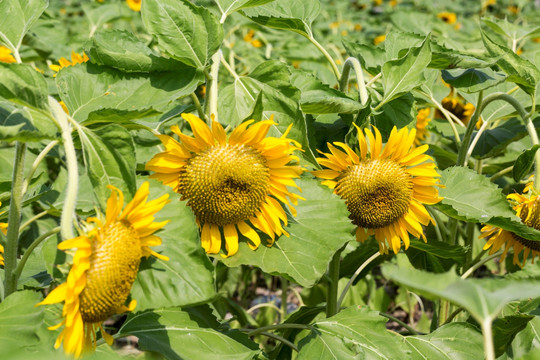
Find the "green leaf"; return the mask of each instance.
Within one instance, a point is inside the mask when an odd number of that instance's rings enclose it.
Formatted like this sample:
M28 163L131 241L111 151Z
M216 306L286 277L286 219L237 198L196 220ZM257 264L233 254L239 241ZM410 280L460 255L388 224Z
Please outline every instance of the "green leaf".
M127 31L116 29L98 32L87 44L85 48L93 63L113 67L126 72L174 71L179 72L189 71L184 63L171 59L162 57L150 49L145 43L141 41L133 34Z
M210 58L219 48L223 39L223 29L217 18L206 8L197 6L186 0L146 0L142 3L141 12L143 22L148 32L157 38L159 45L169 56L195 68L203 68L207 65Z
M444 70L442 72L442 77L444 81L457 88L468 93L472 93L487 89L500 83L506 80L507 76L503 74L495 72L489 68L486 68L481 70L475 69L466 69Z
M385 52L382 48L371 46L373 45L362 44L355 42L351 42L343 38L342 42L345 48L349 55L354 57L358 59L361 64L363 69L372 75L377 75L380 71L385 59Z
M493 332L495 351L495 356L498 357L504 354L509 345L511 344L517 334L526 328L527 324L535 317L531 315L521 314L500 317L494 321L492 326Z
M497 44L492 40L489 37L486 33L482 32L482 38L485 46L491 56L498 58L497 65L509 76L506 81L514 82L529 95L533 95L535 93L537 84L540 79L540 72L534 64L514 53L512 50Z
M512 232L526 239L532 240L536 240L540 239L540 231L534 229L523 224L520 219L516 215L500 189L487 178L469 169L462 167L451 167L441 172L441 182L446 187L439 189L439 195L444 199L435 206L449 216L465 221L479 223L489 224Z
M529 36L538 36L540 33L540 27L529 24L524 23L516 24L509 22L507 18L502 19L492 18L485 18L481 20L481 21L497 33L504 36L511 41L518 41L523 39Z
M540 350L540 316L536 316L527 323L525 329L516 334L511 344L511 346L508 350L512 353L515 359L524 359L533 360L538 357L530 357L526 355L536 350L537 354Z
M266 4L275 0L216 0L216 3L223 18L224 18L236 11L248 8L255 7Z
M313 36L311 25L320 12L320 4L318 0L276 0L268 4L255 8L244 10L243 13L253 21L259 24L272 28L296 32L308 38Z
M384 276L430 299L445 299L466 309L480 324L486 319L494 319L508 302L540 296L540 288L532 281L517 281L513 279L472 279L462 280L453 269L446 273L436 274L414 269L405 269L392 264L382 265L382 271Z
M219 332L215 328L218 324L215 319L211 322L196 313L175 308L164 308L156 310L137 313L129 316L119 332L120 335L132 335L137 336L140 349L160 353L168 359L201 359L214 358L236 360L254 358L258 351L246 346L235 339L239 334L233 330L228 333ZM249 341L243 334L243 342Z
M382 67L382 79L384 91L384 97L379 106L386 103L410 91L416 87L421 85L424 80L423 72L428 65L431 59L431 52L429 40L431 38L428 36L420 47L416 47L410 48L408 52L402 57L396 60L387 61Z
M97 30L103 27L107 23L112 22L113 20L121 18L123 16L128 16L130 11L124 4L119 3L105 4L101 4L97 7L92 4L87 3L83 3L81 6L88 20L90 28L90 34L93 34Z
M455 322L442 326L430 334L417 336L410 336L404 337L405 342L408 344L413 352L411 354L413 359L439 359L458 360L481 359L484 357L483 340L481 333L470 324Z
M161 211L156 214L156 221L170 221L157 235L162 238L163 245L156 251L170 258L169 262L151 257L141 261L140 269L131 291L132 298L137 300L137 310L142 310L170 306L183 306L206 302L215 297L213 267L200 244L199 231L190 208L182 201L178 201L178 195L171 189L155 181L151 181L149 199L154 199L162 195L165 189L170 196L171 201Z
M231 257L222 260L226 265L232 267L244 264L257 266L267 273L284 276L294 282L305 287L311 287L322 277L334 253L349 241L353 240L352 234L354 226L348 218L348 212L344 202L328 188L319 184L316 179L302 179L295 181L302 190L302 194L307 200L300 200L297 207L297 217L289 220L289 226L285 229L290 233L290 237L283 236L276 240L272 247L266 247L262 245L255 251L250 249L245 242L241 242L238 253Z
M516 160L514 164L512 173L514 181L518 182L522 179L528 174L529 174L534 162L536 152L540 147L540 145L533 145L530 149L523 152Z
M3 14L0 18L0 43L3 43L14 52L20 48L24 36L32 25L41 15L48 5L48 0L4 0L0 2L0 14ZM0 79L4 77L0 75Z
M465 261L467 249L459 245L452 245L431 239L426 243L417 239L411 239L410 247L405 253L414 267L418 269L426 270L432 272L440 273L448 271L453 265L457 264L462 265Z
M2 80L0 83L0 97L16 104L31 107L38 109L47 109L48 105L47 98L47 85L43 76L29 65L19 64L8 64L0 62L0 77Z
M226 125L237 126L244 120L254 113L258 97L261 96L263 108L262 119L268 119L274 114L274 121L279 124L273 128L274 135L281 136L287 129L289 125L293 124L288 137L301 143L306 155L314 160L315 156L309 146L306 121L299 107L300 91L291 84L291 74L286 64L274 60L261 63L247 76L238 77L233 83L220 91L219 106L218 110L220 122Z
M383 105L380 113L374 115L376 126L380 131L384 140L387 140L393 127L395 126L399 129L411 125L416 119L416 111L414 107L415 100L412 94L408 93L393 100Z
M388 331L385 326L387 319L380 316L378 312L370 310L366 307L348 307L336 315L327 319L315 322L311 333L299 342L298 360L309 359L408 359L408 350L402 339L398 334Z
M312 74L307 72L299 71L295 71L291 78L292 84L301 91L300 105L303 112L310 114L346 113L355 113L364 107L359 102L349 97L342 92L334 89L323 83Z
M37 293L33 291L20 291L12 294L5 298L0 305L0 343L2 348L9 347L25 348L37 344L40 340L37 334L43 320L43 307L34 307L41 300L41 296Z
M147 74L135 73L126 74L117 70L89 63L86 63L61 69L56 78L56 82L60 97L65 103L71 116L76 120L83 123L90 118L91 122L104 121L110 121L112 113L116 114L116 121L122 120L127 122L154 113L174 100L188 95L194 91L203 78L201 73L189 67L181 74L174 72L159 72Z
M124 194L128 200L135 194L136 189L135 174L134 145L130 133L124 128L115 124L111 124L96 131L83 127L78 128L78 134L81 142L86 170L92 184L94 193L103 210L106 208L106 202L110 194L110 190L106 186L111 185L118 187Z
M58 129L50 116L48 116L41 111L36 110L32 108L21 106L17 106L12 103L0 101L0 141L40 141L46 139L58 139Z

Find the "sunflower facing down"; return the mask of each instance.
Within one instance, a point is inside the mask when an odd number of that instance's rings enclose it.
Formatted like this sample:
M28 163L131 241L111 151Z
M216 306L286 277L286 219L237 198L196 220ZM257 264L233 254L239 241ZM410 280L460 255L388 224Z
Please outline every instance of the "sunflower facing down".
M67 277L67 281L56 288L38 305L54 304L64 301L62 314L63 320L58 324L48 329L53 330L65 326L55 342L55 349L63 343L64 351L78 358L82 353L94 349L96 344L96 333L99 328L102 336L110 346L113 340L104 330L101 323L113 315L133 310L137 303L134 299L126 306L125 304L138 271L141 257L148 257L152 255L163 260L169 259L153 251L148 247L161 245L161 239L153 233L163 227L167 222L154 222L154 216L168 201L166 195L148 202L149 185L146 181L140 187L133 198L122 211L124 201L122 191L110 185L112 192L108 200L105 218L88 218L87 222L96 225L89 232L78 237L64 241L57 246L61 250L77 248L73 260L73 265Z
M292 152L301 148L298 143L286 137L290 128L280 138L266 137L271 126L275 124L272 119L255 123L251 120L242 123L227 137L224 128L213 120L211 128L200 119L192 114L183 114L182 117L190 124L194 137L185 136L176 125L170 129L179 137L180 142L167 135L158 136L166 148L164 152L156 154L146 165L146 169L156 172L149 178L155 178L174 189L194 212L201 231L201 245L208 254L217 254L222 246L222 235L227 257L237 253L239 233L245 236L251 249L255 250L261 242L259 235L254 229L259 229L269 237L268 245L271 246L276 236L288 235L284 228L287 224L287 216L281 203L286 203L294 217L296 212L292 205L297 205L297 200L303 198L289 191L286 186L298 187L293 180L301 174L302 170L298 165L288 165L299 160Z
M497 251L504 245L505 247L500 261L504 260L510 248L513 248L513 264L523 267L531 254L531 262L535 262L535 258L540 257L540 242L531 240L525 239L514 233L491 225L486 225L481 229L482 233L479 237L487 239L484 250L490 249L489 254L491 255ZM506 197L512 203L517 215L525 225L540 230L540 195L531 195L532 184L529 184L524 191L530 193L526 194L511 194ZM522 259L520 262L519 255L523 251Z
M407 250L410 242L409 235L426 240L422 226L434 222L423 204L435 204L441 200L436 186L441 186L438 182L439 175L436 171L432 158L424 153L428 148L428 144L411 149L417 131L403 128L399 131L394 127L384 148L381 135L377 128L373 127L374 132L365 128L365 136L357 126L360 154L355 153L348 145L339 142L333 143L344 151L328 143L330 153L322 153L326 158L317 158L318 162L329 169L313 171L313 175L326 180L322 183L333 189L335 193L345 200L352 222L357 225L356 236L358 241L363 242L371 235L375 235L381 253L387 253L390 247L396 254L400 250L402 240Z

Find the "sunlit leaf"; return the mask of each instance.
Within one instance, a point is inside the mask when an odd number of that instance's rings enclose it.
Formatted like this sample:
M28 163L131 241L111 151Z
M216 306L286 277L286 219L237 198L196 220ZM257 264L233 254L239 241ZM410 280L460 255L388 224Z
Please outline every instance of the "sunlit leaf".
M48 0L4 0L0 2L0 26L0 43L5 43L13 52L20 47L24 36L32 25L41 15L48 5Z

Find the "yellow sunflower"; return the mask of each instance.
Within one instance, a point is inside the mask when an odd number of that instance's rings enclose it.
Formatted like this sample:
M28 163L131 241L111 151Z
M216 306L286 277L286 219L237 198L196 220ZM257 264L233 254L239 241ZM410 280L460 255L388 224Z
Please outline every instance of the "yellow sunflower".
M460 94L456 93L454 88L450 86L451 89L449 95L442 99L441 104L443 108L447 110L456 116L465 125L467 125L475 111L475 107L472 103L467 103L463 97ZM475 125L478 130L483 122L482 118L480 117ZM436 110L435 117L438 118L445 118L439 110Z
M369 235L374 235L379 244L381 253L387 253L390 247L396 254L400 249L402 240L407 250L410 242L409 233L426 241L422 226L434 222L423 204L434 204L440 201L437 186L441 186L438 182L439 175L436 171L432 158L424 153L428 148L428 144L411 149L417 132L403 128L399 131L394 127L385 146L383 147L381 134L375 126L372 130L365 129L365 136L357 126L360 154L355 153L348 145L338 142L333 144L344 150L342 151L328 143L330 153L321 153L326 157L317 159L319 163L329 169L313 171L313 175L326 180L322 183L333 189L335 193L345 200L353 223L357 226L356 237L359 242L365 241Z
M9 63L14 63L17 61L16 60L11 54L11 50L8 48L2 45L0 45L0 62Z
M141 4L142 0L126 0L126 2L130 8L131 10L135 11L140 12L141 8Z
M80 236L63 242L57 246L61 250L77 248L73 258L73 265L67 277L67 281L56 288L38 305L54 304L64 301L62 315L64 320L49 329L53 330L65 326L55 342L55 349L62 344L66 353L78 357L84 352L94 349L96 344L96 332L100 328L102 337L112 345L112 336L106 333L101 323L113 315L133 310L136 304L135 299L125 305L138 271L141 257L153 255L163 260L169 259L153 251L149 247L161 244L161 239L153 233L162 228L167 222L154 222L154 216L168 201L166 195L148 202L149 185L146 181L138 190L133 198L122 211L124 200L122 191L110 185L112 192L107 202L107 210L104 218L87 218L88 226L94 225L93 229Z
M497 251L504 245L505 247L500 261L504 260L510 248L513 248L514 255L513 258L513 263L521 267L523 267L531 254L531 262L534 262L536 258L540 256L540 242L525 239L514 233L491 225L486 225L481 229L482 233L479 237L487 239L484 250L490 249L489 254L491 255ZM535 229L540 230L540 195L533 195L531 191L527 193L521 194L511 194L506 197L513 204L513 208L518 216L524 224ZM519 255L523 251L522 261L520 261ZM525 190L532 190L529 184Z
M416 125L416 136L414 141L414 145L417 146L421 144L421 143L426 137L428 133L427 126L431 120L430 115L431 110L429 108L426 108L418 110Z
M217 254L222 246L222 235L227 256L234 255L238 249L238 232L245 236L251 249L255 250L261 241L254 227L269 236L268 245L272 245L276 236L288 235L284 228L287 224L287 216L281 203L287 203L292 214L297 215L292 205L297 205L297 200L303 198L289 191L287 186L298 187L293 180L303 172L302 168L290 163L297 163L299 159L292 153L300 148L300 144L286 137L291 127L279 138L266 136L271 126L276 124L271 120L255 122L251 120L242 123L227 137L224 128L213 120L211 128L200 119L192 114L183 114L182 117L190 124L194 137L185 136L176 125L171 128L172 132L179 136L180 142L167 135L158 136L166 148L164 152L158 153L146 164L146 169L156 172L149 177L157 179L174 189L194 212L201 231L201 245L208 254Z
M6 223L0 223L0 231L5 235L7 234L7 230L8 224ZM4 248L0 243L0 265L4 265L4 259L2 254L4 253ZM1 207L1 203L0 201L0 205Z
M81 55L72 51L71 58L71 63L70 61L63 57L59 59L59 65L54 65L56 64L49 65L49 68L54 71L57 72L62 68L72 66L86 62L90 59L88 57L83 51L83 54Z

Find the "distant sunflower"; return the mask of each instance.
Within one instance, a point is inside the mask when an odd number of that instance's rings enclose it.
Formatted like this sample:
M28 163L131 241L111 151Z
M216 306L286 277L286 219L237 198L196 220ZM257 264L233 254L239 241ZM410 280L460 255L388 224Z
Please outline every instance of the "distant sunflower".
M5 235L7 234L7 230L8 224L6 223L0 223L0 231ZM0 265L4 265L4 259L2 254L4 253L4 248L0 243ZM1 207L1 203L0 201L0 205Z
M140 12L141 8L141 4L142 0L126 0L126 2L130 8L131 10L135 11Z
M421 144L421 143L426 137L428 133L427 126L431 120L430 116L431 110L428 108L418 110L416 125L416 136L414 141L414 145L417 146Z
M62 315L64 319L58 324L48 329L53 330L65 326L55 342L55 349L63 343L65 353L79 357L82 353L94 349L96 344L96 332L100 328L102 337L111 345L113 340L112 336L106 333L101 323L113 315L133 310L137 304L134 299L126 306L125 304L138 271L141 257L154 256L166 261L168 258L153 251L149 247L160 245L162 240L153 233L163 227L167 222L154 222L154 216L168 201L166 195L148 202L149 185L146 181L140 187L133 198L122 211L124 200L122 191L110 185L112 192L107 202L107 210L104 218L88 218L88 227L92 222L95 227L83 235L62 242L57 246L61 250L77 248L73 260L73 265L65 282L54 289L39 305L53 304L64 301Z
M482 233L479 237L487 239L484 250L490 249L489 254L491 255L497 251L504 245L504 251L501 257L501 261L504 260L510 248L513 248L514 255L513 258L513 263L523 268L530 254L533 264L536 257L540 257L540 242L531 240L525 239L514 233L491 225L486 225L481 229ZM517 216L521 219L522 223L537 230L540 230L540 195L533 195L530 191L526 194L511 194L506 197L512 204ZM521 262L518 255L523 252L522 260ZM530 190L532 185L529 184L525 190Z
M455 91L455 90L452 86L449 95L442 99L441 104L443 108L447 110L456 116L465 125L467 125L472 117L475 111L475 107L472 103L467 103L463 97ZM435 118L445 118L438 109L435 114ZM483 121L480 117L475 125L477 129L481 126Z
M372 130L365 129L365 136L357 126L360 156L347 145L339 142L333 143L345 151L340 150L331 144L327 144L331 153L322 153L326 158L317 158L318 162L329 169L313 171L313 175L326 180L322 183L333 189L335 193L345 200L352 222L357 226L356 237L359 242L365 241L369 235L374 235L379 244L380 253L388 253L389 247L397 254L400 249L402 240L407 250L410 242L409 233L416 237L426 239L422 227L433 221L423 204L434 204L440 201L437 186L441 186L437 179L440 175L436 171L432 158L424 153L429 147L425 144L411 150L417 131L403 128L399 131L394 127L385 146L383 147L381 134L375 126Z
M81 55L72 51L71 58L71 63L70 61L63 57L59 59L59 65L54 65L56 64L49 65L49 68L54 71L57 72L62 68L72 66L86 62L90 59L88 57L83 51L83 54Z
M228 256L234 255L238 249L238 231L248 239L248 244L254 251L262 241L254 228L259 229L270 237L268 245L272 245L276 236L288 235L284 228L287 224L287 216L281 203L287 203L292 214L297 215L293 207L301 197L289 191L287 186L298 187L293 180L303 172L299 166L290 163L297 163L299 159L293 154L295 150L300 150L300 144L286 137L290 128L279 138L266 136L271 126L275 124L272 119L255 123L251 119L238 126L228 137L220 124L213 120L211 129L201 119L191 114L183 114L182 117L190 124L194 137L185 136L176 125L170 129L180 138L180 142L167 135L158 136L166 148L164 152L158 153L146 164L146 169L156 172L149 177L159 180L175 190L193 211L201 228L201 244L207 253L215 254L220 251L222 244L222 231Z
M16 59L11 55L11 50L8 48L2 45L0 45L0 62L9 63L16 63Z

